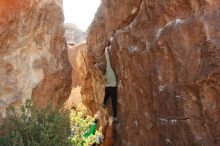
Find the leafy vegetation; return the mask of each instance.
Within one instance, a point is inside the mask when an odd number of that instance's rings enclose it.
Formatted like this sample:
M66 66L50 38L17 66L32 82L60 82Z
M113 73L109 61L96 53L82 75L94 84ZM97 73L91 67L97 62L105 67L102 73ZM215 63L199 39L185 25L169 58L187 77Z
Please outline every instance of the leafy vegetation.
M25 105L21 107L21 109L17 111L13 108L10 108L8 113L9 119L9 126L8 133L5 137L0 137L0 145L3 146L87 146L94 143L97 135L101 134L100 131L96 131L95 135L90 135L87 139L83 136L85 132L89 130L89 127L94 123L94 118L86 115L86 111L78 112L74 110L62 112L59 108L53 108L50 104L46 107L40 110L37 109L33 106L31 101L27 101Z
M101 135L101 127L100 129L96 131L94 135L91 135L87 138L84 137L85 132L87 132L88 131L90 127L93 123L95 119L94 117L89 116L85 116L87 111L77 112L73 110L70 113L70 117L71 129L74 133L70 137L71 142L73 146L79 146L83 144L86 146L90 144L95 143L95 140L98 135Z

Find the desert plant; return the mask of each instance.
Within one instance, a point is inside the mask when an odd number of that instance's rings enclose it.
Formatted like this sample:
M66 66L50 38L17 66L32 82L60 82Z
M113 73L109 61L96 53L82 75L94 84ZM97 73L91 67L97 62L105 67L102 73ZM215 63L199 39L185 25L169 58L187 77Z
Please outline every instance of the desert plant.
M73 132L73 133L70 138L71 142L73 145L74 146L80 146L82 145L87 146L93 143L95 143L96 137L101 134L101 128L98 130L96 130L95 134L93 134L88 137L86 137L84 136L86 132L90 129L90 126L94 123L95 119L96 118L87 115L86 112L86 111L77 112L73 110L70 113L70 117L71 129Z
M25 105L21 107L19 111L17 111L12 106L9 110L8 114L9 118L9 125L8 134L4 137L2 138L3 140L4 145L13 146L11 145L22 146L56 146L67 145L71 145L70 141L68 139L70 128L69 116L69 112L62 112L57 108L52 108L51 104L49 104L44 108L40 110L37 109L33 106L31 101L27 101Z
M7 135L3 137L0 137L0 146L87 146L95 142L96 137L99 133L100 136L100 130L96 131L95 135L90 135L89 137L85 137L84 134L94 122L94 118L87 115L85 111L77 112L74 110L62 112L59 108L53 108L50 103L44 108L40 110L33 106L32 101L27 101L25 105L18 110L13 107L9 108L8 114L9 122L9 127Z

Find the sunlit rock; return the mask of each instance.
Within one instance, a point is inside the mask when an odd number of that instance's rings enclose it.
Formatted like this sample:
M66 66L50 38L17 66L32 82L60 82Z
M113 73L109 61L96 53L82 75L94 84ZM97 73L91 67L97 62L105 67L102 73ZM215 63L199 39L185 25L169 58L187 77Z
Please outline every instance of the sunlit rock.
M9 105L14 105L19 106L27 100L32 98L35 105L41 107L46 105L50 100L54 106L65 101L68 96L69 96L71 87L71 67L68 60L64 36L62 1L60 0L44 0L40 1L32 0L1 0L0 3L0 113L5 119L6 115L6 110Z

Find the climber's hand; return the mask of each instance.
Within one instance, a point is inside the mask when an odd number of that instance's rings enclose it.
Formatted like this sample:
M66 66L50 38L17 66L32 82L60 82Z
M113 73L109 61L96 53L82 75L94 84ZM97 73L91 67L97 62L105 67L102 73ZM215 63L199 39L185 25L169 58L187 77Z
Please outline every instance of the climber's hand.
M109 49L110 47L109 46L105 48L105 52L107 53L108 52L109 54Z
M108 47L105 48L105 53L107 53L108 49Z

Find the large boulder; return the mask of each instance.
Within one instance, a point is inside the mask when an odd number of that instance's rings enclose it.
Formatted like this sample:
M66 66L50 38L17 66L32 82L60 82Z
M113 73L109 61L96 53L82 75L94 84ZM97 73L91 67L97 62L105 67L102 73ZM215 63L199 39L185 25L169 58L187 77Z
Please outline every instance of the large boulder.
M64 36L63 17L62 0L43 0L39 1L33 0L1 0L0 3L0 110L2 116L5 117L8 105L14 105L19 106L27 100L32 98L35 105L41 107L46 105L50 99L54 106L65 101L70 94L71 86L71 67L68 59L66 45Z
M82 82L82 94L84 102L93 112L101 108L104 92L104 83L102 74L94 68L94 64L103 62L104 54L104 49L110 39L111 43L110 57L113 68L117 76L118 90L118 109L120 122L116 127L114 146L202 146L216 146L220 145L220 60L220 19L219 11L220 7L220 1L209 0L167 0L163 1L159 0L152 1L148 0L103 0L94 20L88 31L87 48L84 52L85 67L84 78Z

